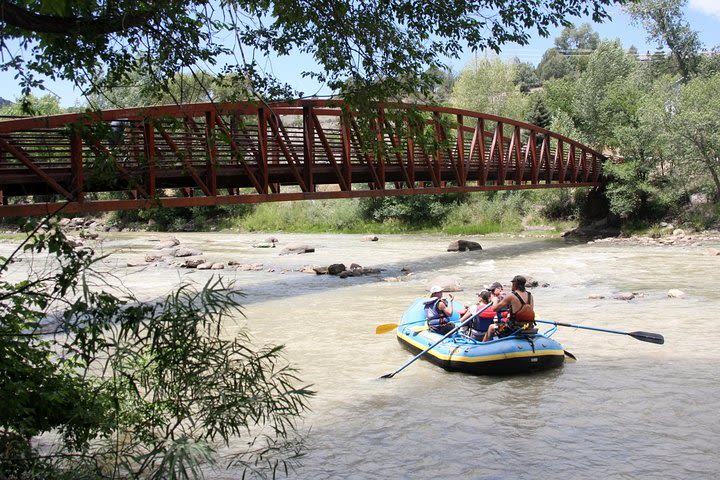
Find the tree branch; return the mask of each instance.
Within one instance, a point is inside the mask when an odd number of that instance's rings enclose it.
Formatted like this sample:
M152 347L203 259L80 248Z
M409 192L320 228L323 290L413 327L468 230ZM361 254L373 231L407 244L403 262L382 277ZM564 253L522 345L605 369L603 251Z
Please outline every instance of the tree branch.
M0 22L19 29L38 33L66 35L79 35L86 36L103 35L123 31L135 27L145 25L149 19L158 12L160 8L153 8L148 10L131 13L87 18L63 17L33 13L12 2L0 0Z

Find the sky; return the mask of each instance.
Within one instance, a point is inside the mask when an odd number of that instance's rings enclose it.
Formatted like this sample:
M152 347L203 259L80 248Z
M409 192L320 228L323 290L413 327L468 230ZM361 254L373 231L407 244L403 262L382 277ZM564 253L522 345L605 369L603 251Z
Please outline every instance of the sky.
M618 7L609 7L612 20L597 24L588 19L570 19L577 25L590 22L593 30L597 32L603 40L619 39L625 48L635 46L640 54L655 51L658 45L647 41L645 31L639 26L632 25L629 16ZM689 0L685 10L685 17L693 29L699 33L701 41L707 50L720 45L720 0ZM326 95L330 93L327 89L311 80L302 78L300 72L308 69L308 64L313 60L306 56L296 55L275 60L264 66L276 74L279 78L307 95ZM547 39L535 34L528 45L506 44L499 56L508 60L517 57L522 61L537 64L546 50L554 46L554 38L558 36L562 28L552 29ZM62 108L83 104L80 92L67 82L51 82L46 82L49 92L59 97ZM0 97L10 100L16 99L20 94L20 90L12 72L0 72ZM456 74L475 56L469 49L459 58L446 61ZM39 91L34 93L42 95L48 92Z

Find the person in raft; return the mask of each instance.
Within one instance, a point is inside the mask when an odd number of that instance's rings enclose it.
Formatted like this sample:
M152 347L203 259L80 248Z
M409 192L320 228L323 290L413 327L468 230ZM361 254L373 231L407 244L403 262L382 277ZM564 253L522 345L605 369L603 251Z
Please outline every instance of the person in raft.
M496 314L494 309L491 306L483 311L471 321L464 332L467 335L478 340L482 339L484 335ZM478 297L478 302L458 312L461 315L460 324L483 308L491 303L491 292L488 290L483 290L477 293Z
M430 298L424 302L427 322L431 331L444 335L451 331L455 326L453 322L447 320L453 315L453 302L454 298L452 294L448 294L449 300L442 299L443 289L441 286L432 286L430 290Z
M534 301L530 292L527 292L525 286L526 282L526 278L520 275L516 275L511 281L512 287L511 295L507 295L502 298L497 297L493 301L493 307L497 312L508 306L509 308L508 322L491 325L488 329L482 341L490 341L496 334L499 336L506 336L511 334L518 329L523 330L531 329L535 322Z

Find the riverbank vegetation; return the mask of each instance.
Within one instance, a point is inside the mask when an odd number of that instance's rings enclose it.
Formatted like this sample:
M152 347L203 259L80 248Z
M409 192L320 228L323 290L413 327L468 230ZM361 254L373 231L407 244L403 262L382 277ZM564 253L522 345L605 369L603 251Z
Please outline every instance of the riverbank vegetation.
M116 212L109 215L105 222L120 228L166 231L198 231L210 228L252 232L310 232L377 233L438 232L460 234L517 233L529 226L556 226L559 231L575 224L582 215L585 190L581 189L576 192L557 190L527 192L505 191L476 194L382 197L359 199L321 200L213 207Z
M298 431L295 427L313 392L301 384L296 371L285 363L281 346L253 347L241 323L243 294L232 285L215 278L199 289L186 284L164 298L144 300L110 282L113 277L89 248L75 249L55 223L45 222L28 227L29 237L7 258L0 257L0 360L2 404L0 411L0 477L11 479L62 478L200 478L200 465L214 461L218 449L225 448L230 465L272 476L272 472L287 469L297 454ZM51 433L52 448L36 449L30 439ZM22 280L7 280L20 256L25 270ZM229 325L237 325L231 338L223 333Z

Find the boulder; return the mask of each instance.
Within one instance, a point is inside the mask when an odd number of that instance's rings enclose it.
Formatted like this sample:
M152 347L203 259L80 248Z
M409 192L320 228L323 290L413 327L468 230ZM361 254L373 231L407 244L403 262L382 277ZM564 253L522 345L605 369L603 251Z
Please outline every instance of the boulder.
M477 242L465 240L457 240L450 243L447 248L447 251L451 252L460 251L465 251L482 250L481 245Z
M329 274L328 267L312 267L312 271L313 271L318 275Z
M362 241L369 241L373 242L378 241L378 237L375 235L367 235L363 237L362 236Z
M633 299L637 296L634 293L630 292L622 292L612 297L618 300L623 300L628 301Z
M445 292L457 292L463 290L459 277L455 276L450 276L442 275L434 278L427 286L427 290L429 291L430 287L437 285L441 286Z
M146 254L144 258L145 262L150 263L163 261L163 257L161 255L151 254Z
M267 238L262 242L267 243L269 243L274 244L279 242L279 241L276 237L272 236Z
M211 267L212 270L221 270L225 268L224 264L222 263L213 263Z
M263 270L264 266L263 264L242 264L237 266L237 270L244 271L259 271Z
M132 267L145 266L146 262L144 260L132 259L133 260L128 260L126 264L127 267Z
M66 236L66 241L71 245L75 247L82 247L84 244L81 239L77 238L78 237Z
M181 263L181 266L185 268L196 268L200 265L204 264L205 260L204 259L192 258L188 258Z
M280 253L280 255L301 254L307 253L311 253L315 251L314 247L304 244L299 244L290 244L283 249Z
M161 243L162 242L168 243L172 243L172 247L180 244L180 242L176 237L172 235L168 235L163 237L159 239Z
M177 248L174 253L175 258L176 257L183 257L198 256L203 254L201 251L190 248L182 247L181 248Z
M604 295L600 294L590 294L588 297L588 299L604 299L605 297Z
M682 290L676 289L671 289L667 292L667 296L671 298L680 298L684 296L685 296L685 294Z
M346 271L347 269L345 265L343 264L331 264L331 265L327 267L327 273L331 275L338 275L342 272Z
M208 262L204 262L200 264L195 267L199 270L210 270L212 266L212 263Z
M377 268L361 268L357 270L353 270L356 272L359 271L362 275L377 274L381 273L383 269Z
M163 250L170 249L178 245L177 243L170 241L164 240L166 241L159 241L156 247L155 248L159 250Z

